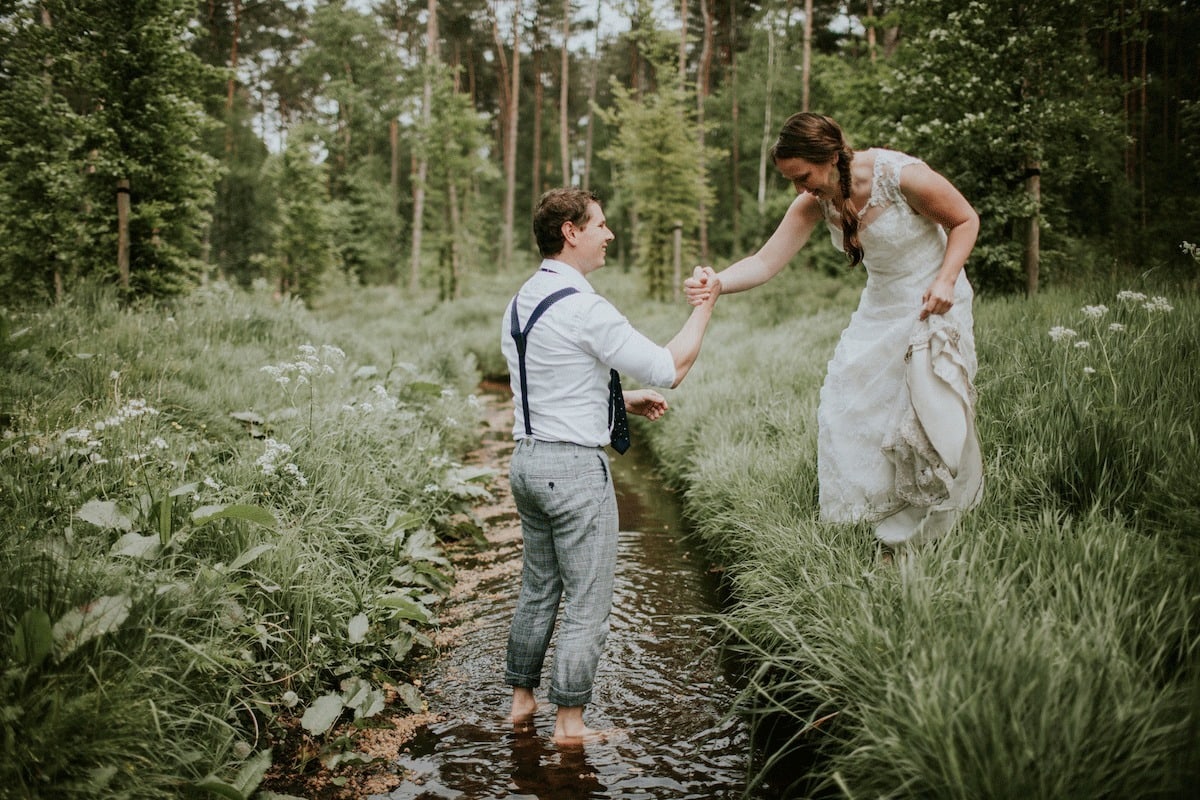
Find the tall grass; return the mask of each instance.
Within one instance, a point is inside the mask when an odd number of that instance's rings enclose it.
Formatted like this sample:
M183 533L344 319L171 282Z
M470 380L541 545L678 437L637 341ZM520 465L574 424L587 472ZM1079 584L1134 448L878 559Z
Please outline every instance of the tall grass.
M976 304L980 363L978 424L987 463L986 499L947 539L888 568L876 561L869 526L822 523L815 504L815 405L826 362L849 313L850 303L811 315L772 313L779 300L756 303L752 295L723 298L694 375L671 397L672 414L637 433L650 439L668 479L682 488L699 544L724 567L733 602L724 619L749 668L744 703L768 754L756 777L787 775L778 765L807 764L794 796L995 798L1178 797L1200 777L1197 730L1200 692L1200 574L1197 570L1197 436L1200 425L1200 302L1193 291L1129 285L1146 297L1119 295L1122 285L1051 291L1032 301L983 300Z
M405 659L433 623L430 606L453 580L436 540L463 530L462 513L482 491L477 474L455 460L477 440L476 362L449 337L439 340L418 315L393 304L389 331L365 329L359 316L315 315L294 304L216 286L176 305L125 310L103 291L84 291L57 309L6 314L0 353L6 380L0 393L0 627L0 795L16 797L111 797L250 796L270 761L264 751L280 736L279 715L324 709L304 721L317 743L339 713L374 714L386 681L417 707L421 696L406 680Z

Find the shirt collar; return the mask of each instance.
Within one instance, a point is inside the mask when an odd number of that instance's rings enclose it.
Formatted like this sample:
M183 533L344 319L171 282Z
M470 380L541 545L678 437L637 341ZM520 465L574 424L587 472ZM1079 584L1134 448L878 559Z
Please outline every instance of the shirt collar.
M539 268L539 273L549 273L557 276L571 286L582 292L594 292L593 288L584 276L573 267L563 262L549 258L545 258Z

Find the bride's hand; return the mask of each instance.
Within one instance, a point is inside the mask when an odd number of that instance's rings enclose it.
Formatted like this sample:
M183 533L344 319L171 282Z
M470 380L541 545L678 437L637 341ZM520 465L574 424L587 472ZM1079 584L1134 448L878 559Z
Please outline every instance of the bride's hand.
M687 278L684 282L685 293L688 303L693 306L700 306L711 299L715 300L714 291L718 296L720 292L720 282L716 278L716 272L710 267L695 266L692 277Z

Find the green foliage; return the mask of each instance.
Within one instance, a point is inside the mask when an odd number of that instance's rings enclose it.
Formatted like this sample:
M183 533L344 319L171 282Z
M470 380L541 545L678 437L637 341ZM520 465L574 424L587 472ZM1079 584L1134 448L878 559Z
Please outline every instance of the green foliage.
M636 260L645 273L648 291L651 297L662 301L673 288L672 271L675 229L682 228L686 242L694 239L693 232L698 224L698 199L711 204L714 194L706 176L698 167L702 160L686 93L665 80L655 92L638 96L616 85L612 86L616 107L609 111L597 109L601 117L618 131L612 145L604 154L618 165L615 182L630 213L635 220Z
M330 210L325 168L313 156L313 142L298 133L290 137L285 151L272 159L269 167L272 185L289 188L278 201L277 219L269 273L278 289L283 294L293 293L306 300L311 300L316 294L323 275L337 264L334 236L335 219Z
M724 618L748 676L743 702L769 765L803 762L810 770L790 794L859 797L1179 797L1195 778L1198 589L1194 563L1200 498L1194 488L1199 387L1187 364L1196 363L1199 302L1193 290L1127 278L1122 283L1043 293L1034 301L985 301L976 305L980 366L978 420L989 482L982 504L945 540L885 567L876 560L869 526L824 524L817 510L815 405L826 362L853 303L843 296L821 314L758 313L772 301L723 297L703 354L665 419L642 428L670 482L682 488L700 547L722 568L733 603ZM817 293L799 284L792 298L807 308Z
M1095 52L1088 38L1100 23L1097 6L1075 0L1050 3L990 3L953 0L905 0L895 4L908 38L881 90L877 124L881 138L920 157L951 179L975 206L983 222L979 244L972 258L972 277L981 289L1010 291L1022 286L1023 221L1038 213L1049 235L1043 240L1044 249L1069 248L1075 236L1103 234L1122 213L1119 151L1123 144L1118 86L1097 69ZM1042 202L1035 207L1023 184L1031 169L1041 171Z
M177 292L192 280L211 193L212 169L201 149L200 136L206 121L198 105L206 70L182 43L192 5L182 0L89 0L82 2L19 3L0 30L0 48L7 52L0 96L0 183L10 188L0 220L0 276L17 291L43 296L81 276L116 277L118 180L130 181L130 288L135 294L164 295Z
M300 304L216 286L160 308L121 308L110 290L71 296L54 311L8 315L0 364L7 378L0 393L0 682L0 782L19 798L250 796L270 762L269 745L284 732L281 715L303 716L332 691L340 702L331 719L376 715L382 681L394 682L407 702L421 704L420 692L406 680L406 660L427 642L433 604L448 590L452 578L439 539L463 534L466 509L485 496L489 472L464 468L454 460L477 440L475 399L460 389L475 386L474 362L443 346L419 316L372 309L401 328L383 346L353 303L342 318L316 319Z

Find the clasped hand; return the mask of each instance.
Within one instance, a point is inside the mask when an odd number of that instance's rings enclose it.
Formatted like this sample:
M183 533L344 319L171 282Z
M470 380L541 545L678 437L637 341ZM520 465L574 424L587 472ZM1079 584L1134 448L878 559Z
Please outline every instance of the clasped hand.
M696 266L692 276L684 281L685 294L689 304L697 307L711 300L715 302L716 297L720 294L721 288L720 281L711 267L705 266Z

